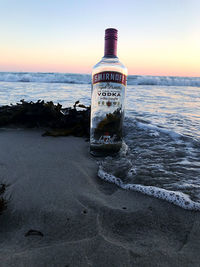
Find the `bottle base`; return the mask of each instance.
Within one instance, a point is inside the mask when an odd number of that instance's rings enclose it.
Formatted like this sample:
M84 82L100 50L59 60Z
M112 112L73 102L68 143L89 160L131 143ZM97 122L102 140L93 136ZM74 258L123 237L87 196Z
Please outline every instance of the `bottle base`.
M97 145L93 145L95 144L90 145L90 152L92 156L97 157L114 156L116 156L120 150L122 146L122 144L121 142L117 144L111 144Z

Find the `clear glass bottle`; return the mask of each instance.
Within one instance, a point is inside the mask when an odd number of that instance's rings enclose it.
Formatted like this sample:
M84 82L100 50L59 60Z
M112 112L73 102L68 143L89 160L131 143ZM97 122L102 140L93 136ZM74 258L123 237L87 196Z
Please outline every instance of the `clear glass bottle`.
M92 155L97 156L115 155L120 149L122 145L122 129L124 114L126 89L127 69L119 60L117 56L117 29L110 28L105 30L105 50L104 57L93 67L92 74L91 118L90 133L90 151Z

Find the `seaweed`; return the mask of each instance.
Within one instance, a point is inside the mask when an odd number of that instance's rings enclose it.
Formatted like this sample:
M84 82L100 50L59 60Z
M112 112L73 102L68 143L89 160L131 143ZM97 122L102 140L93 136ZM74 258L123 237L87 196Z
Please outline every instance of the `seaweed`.
M52 101L46 102L43 100L39 100L35 102L32 101L28 102L23 99L19 103L3 106L0 107L0 127L9 126L15 127L34 128L45 128L46 130L41 136L51 136L55 137L60 136L67 136L71 135L79 137L89 137L90 133L90 106L88 107L82 104L78 100L74 103L73 107L62 108L62 104L54 104ZM108 132L112 135L115 134L117 139L120 140L122 136L122 124L123 114L119 108L112 113L105 114L106 116L97 126L94 133L95 136L98 140L103 133Z
M35 235L43 237L45 235L40 231L32 229L31 229L27 232L26 232L24 236L26 237L32 235L34 235L37 236Z
M62 108L62 105L58 104L54 104L52 101L46 102L43 100L39 100L36 102L32 101L28 102L24 100L20 100L20 102L15 105L8 105L0 107L0 127L7 126L13 126L29 128L36 128L34 127L43 128L49 128L42 136L66 136L70 135L79 136L89 136L90 120L90 107L81 104L77 100L71 109L71 107L66 108ZM81 108L79 111L77 107Z
M108 113L104 119L100 121L94 131L94 136L97 140L98 139L105 133L109 133L109 135L113 136L115 133L116 137L116 140L121 140L122 136L122 129L123 113L121 112L121 108L117 108L113 113Z

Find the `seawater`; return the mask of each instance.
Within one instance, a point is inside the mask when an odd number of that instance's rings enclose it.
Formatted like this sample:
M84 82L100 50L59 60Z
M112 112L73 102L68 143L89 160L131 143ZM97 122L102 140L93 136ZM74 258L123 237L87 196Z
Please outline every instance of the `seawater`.
M127 87L126 108L126 113L124 127L124 146L119 156L115 158L107 157L99 162L100 166L98 175L101 178L114 183L124 189L138 191L142 193L166 200L186 209L200 210L200 107L199 103L200 93L200 83L198 86L198 78L178 77L174 77L174 85L171 78L167 77L162 78L158 77L149 76L151 81L158 81L162 84L150 85L148 80L147 84L134 84L130 82ZM9 82L5 79L0 82L0 105L5 105L18 102L21 98L30 101L35 101L39 99L43 99L49 101L59 102L64 107L73 105L77 100L86 105L90 105L91 88L89 75L85 75L65 74L65 83L62 75L52 73L50 77L57 77L56 82L49 82L49 74L38 74L35 76L31 74L10 73L6 73L6 78L10 77L15 80ZM35 79L34 82L19 80L25 75ZM136 80L141 80L145 83L146 76L134 76ZM167 80L170 80L170 85L165 85ZM181 80L183 85L179 85ZM40 80L36 79L40 76ZM18 76L16 79L12 78ZM43 80L41 83L41 76ZM179 83L177 86L177 79Z

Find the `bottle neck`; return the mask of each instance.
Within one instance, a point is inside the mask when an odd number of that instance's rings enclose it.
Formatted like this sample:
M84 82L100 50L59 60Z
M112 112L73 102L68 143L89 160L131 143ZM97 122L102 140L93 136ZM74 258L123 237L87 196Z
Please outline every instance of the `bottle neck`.
M104 53L104 57L117 57L117 39L115 38L106 38L105 41Z

